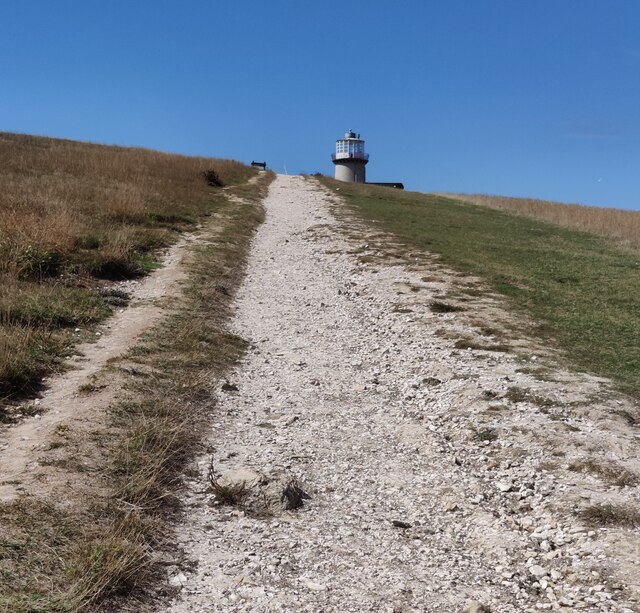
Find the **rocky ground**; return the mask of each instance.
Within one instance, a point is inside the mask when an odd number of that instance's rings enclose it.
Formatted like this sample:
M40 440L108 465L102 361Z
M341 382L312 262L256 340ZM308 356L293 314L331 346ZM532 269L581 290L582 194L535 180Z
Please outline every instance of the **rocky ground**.
M360 226L345 214L338 198L310 178L278 176L265 202L267 217L254 242L248 273L238 299L234 330L250 342L248 356L219 391L220 400L210 434L210 452L201 457L184 494L185 516L178 533L179 561L167 567L167 582L176 588L176 598L159 609L176 613L220 611L334 611L521 612L542 610L627 612L639 610L638 530L633 528L638 507L637 408L632 401L613 392L608 382L562 368L562 354L527 337L529 325L523 315L510 313L479 281L448 270L427 254L408 253L384 236Z

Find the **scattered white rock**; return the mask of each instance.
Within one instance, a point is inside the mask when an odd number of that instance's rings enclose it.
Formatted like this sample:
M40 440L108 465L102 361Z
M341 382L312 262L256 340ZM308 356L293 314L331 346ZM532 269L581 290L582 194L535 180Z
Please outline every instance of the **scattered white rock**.
M487 606L476 600L472 600L467 603L463 610L463 613L490 613L491 609Z
M170 586L175 587L180 587L184 586L187 582L187 577L181 572L177 574L170 577L168 582Z

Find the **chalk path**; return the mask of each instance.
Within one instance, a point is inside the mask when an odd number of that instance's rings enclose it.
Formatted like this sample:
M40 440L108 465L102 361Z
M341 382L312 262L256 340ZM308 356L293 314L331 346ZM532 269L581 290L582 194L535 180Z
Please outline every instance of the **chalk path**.
M591 477L566 470L563 463L585 447L577 432L557 429L564 424L525 400L515 405L504 398L511 385L535 390L576 406L601 384L589 378L573 378L562 370L563 383L541 382L522 372L522 358L508 353L458 350L442 330L461 330L457 314L433 314L428 304L452 283L452 278L428 278L429 269L385 258L368 244L345 237L330 210L335 197L310 178L278 176L265 201L267 216L254 241L246 279L239 293L233 330L251 343L247 356L229 379L239 390L221 392L209 442L212 451L199 459L200 477L187 483L184 523L178 529L178 543L185 553L184 564L168 568L168 582L179 587L176 599L160 610L176 613L220 611L332 611L482 611L479 602L503 613L548 610L634 611L631 559L623 549L614 557L615 544L630 539L628 531L593 531L567 512L586 489L594 495L613 495L611 489ZM219 474L239 469L253 470L268 478L295 478L311 497L300 510L255 516L238 507L218 506L204 486L210 460ZM634 457L634 435L615 422L609 433L623 462ZM600 433L581 426L594 416L579 414L581 433L603 445ZM565 457L552 467L554 444L565 445Z

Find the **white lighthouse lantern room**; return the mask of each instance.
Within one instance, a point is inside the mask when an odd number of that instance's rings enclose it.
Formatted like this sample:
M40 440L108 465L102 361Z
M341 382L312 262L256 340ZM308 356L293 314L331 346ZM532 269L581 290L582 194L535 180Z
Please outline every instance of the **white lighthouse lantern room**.
M332 160L335 165L335 179L346 182L365 183L366 181L365 167L368 162L369 155L365 151L364 145L365 141L360 138L360 134L356 134L350 129L342 139L336 140L336 151L332 156Z

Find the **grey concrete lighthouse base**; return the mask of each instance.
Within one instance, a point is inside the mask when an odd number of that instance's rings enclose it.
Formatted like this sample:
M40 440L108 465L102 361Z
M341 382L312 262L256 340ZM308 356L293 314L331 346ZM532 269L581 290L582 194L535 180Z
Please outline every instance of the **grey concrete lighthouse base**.
M341 160L335 162L335 179L346 182L365 183L366 181L366 176L365 163L359 160L349 161L351 160Z

